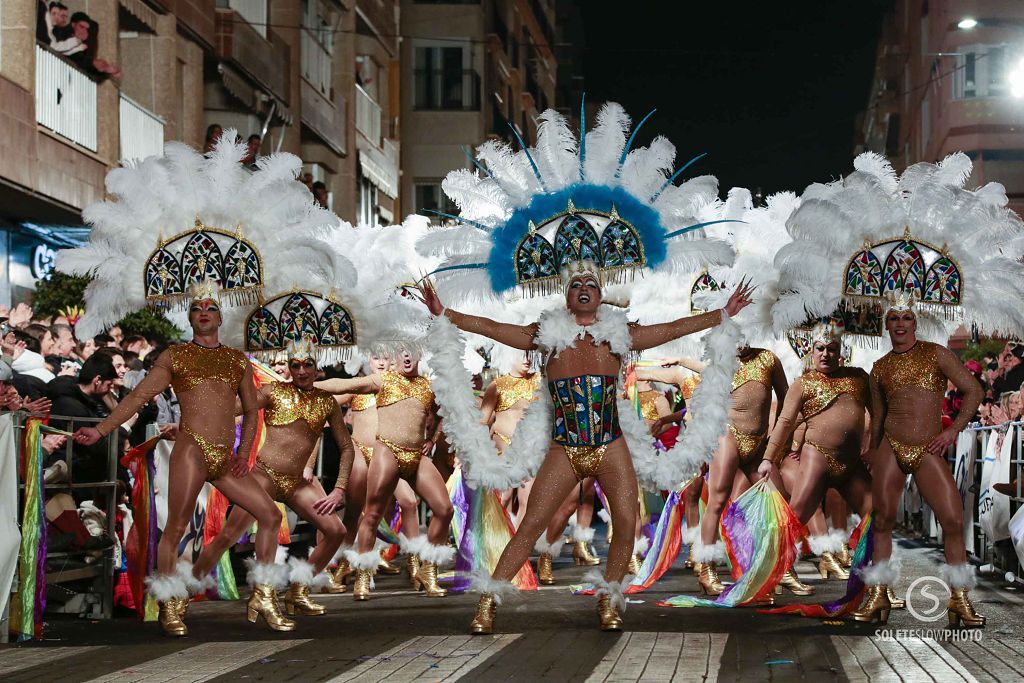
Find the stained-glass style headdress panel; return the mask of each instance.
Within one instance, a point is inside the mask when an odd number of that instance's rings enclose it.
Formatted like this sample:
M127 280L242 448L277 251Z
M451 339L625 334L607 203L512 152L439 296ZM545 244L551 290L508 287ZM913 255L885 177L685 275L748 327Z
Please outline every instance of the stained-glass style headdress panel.
M144 288L146 300L153 306L166 308L183 306L188 302L190 288L199 283L212 281L219 289L222 303L229 305L251 305L257 303L262 289L264 276L262 259L254 245L243 237L240 229L234 232L205 226L197 217L194 228L162 241L147 259L144 269Z
M700 274L694 281L690 289L690 306L691 312L706 312L704 308L703 310L696 301L703 295L721 290L721 285L706 271Z
M844 299L858 305L884 299L891 299L901 293L909 293L920 303L937 307L956 307L961 304L964 284L963 274L959 266L949 255L945 247L939 248L913 238L908 228L902 237L867 243L851 259L844 273L843 283Z
M255 309L246 320L246 350L262 359L268 359L287 347L290 342L299 342L306 340L317 345L319 362L330 365L349 359L357 341L355 322L349 311L332 298L316 292L297 290L277 296Z

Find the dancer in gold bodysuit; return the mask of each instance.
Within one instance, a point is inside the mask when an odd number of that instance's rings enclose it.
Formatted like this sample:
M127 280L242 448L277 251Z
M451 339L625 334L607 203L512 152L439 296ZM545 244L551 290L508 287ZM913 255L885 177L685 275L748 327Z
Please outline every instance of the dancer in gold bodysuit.
M316 348L304 341L299 343L289 342L287 353L292 382L274 382L263 385L257 392L257 404L265 413L266 439L259 453L251 475L274 500L286 504L321 533L321 539L307 560L289 558L290 589L284 599L288 614L320 615L326 611L326 607L311 601L310 588L333 588L334 592L341 592L341 587L334 587L333 576L324 570L343 540L345 528L335 511L345 503L345 491L355 451L340 408L329 393L313 388L316 372ZM213 541L205 546L194 568L195 576L202 577L209 573L222 555L254 521L253 516L236 505ZM304 478L304 471L313 469L318 455L316 446L327 424L342 453L338 477L329 495L316 478Z
M624 353L648 349L721 323L722 310L657 325L628 325L623 314L618 328L615 314L601 307L602 291L600 272L593 262L572 263L561 271L566 297L566 311L551 311L538 324L524 326L503 323L446 309L429 283L422 290L424 302L434 316L442 315L462 330L483 335L514 348L532 350L540 348L539 338L555 346L547 347L546 374L554 405L552 445L536 475L531 504L517 531L505 549L491 578L479 586L483 591L471 629L474 634L491 633L496 610L496 593L507 589L545 527L570 490L584 477L595 476L608 497L614 526L629 530L636 519L638 492L636 473L618 422L615 392ZM594 577L599 597L598 612L602 630L621 630L622 591L633 543L630 534L617 534L613 537L604 578ZM749 304L749 290L742 286L730 298L723 312L733 315Z
M710 466L708 503L701 524L701 537L693 552L694 562L700 565L699 582L703 593L714 596L725 590L717 575L716 564L726 561L724 546L718 538L718 529L721 516L729 499L735 499L758 479L757 470L768 436L773 390L780 407L784 402L788 386L782 366L775 354L765 349L746 347L739 351L740 365L733 378L728 430L720 440Z
M916 339L917 320L910 295L901 295L886 313L885 324L893 349L874 364L871 374L879 386L884 403L884 416L880 423L883 433L872 462L875 542L872 564L864 574L868 590L861 608L854 616L857 620L886 622L891 607L887 588L898 579L898 567L891 561L892 537L898 500L907 474L913 475L922 496L934 513L942 529L945 559L943 576L952 593L947 607L950 626L983 627L986 619L975 611L967 593L976 583L973 566L967 562L963 534L962 501L944 454L975 413L982 398L982 388L956 356L946 347ZM946 430L941 427L942 402L949 381L964 395L959 417Z
M147 580L151 594L160 602L160 624L167 635L182 636L188 634L183 619L191 596L204 588L194 577L187 563L178 564L178 546L194 513L196 501L205 481L209 481L229 499L257 519L256 560L249 568L248 579L253 591L247 607L250 622L260 617L274 630L290 631L295 624L281 614L274 585L283 568L274 564L282 513L255 478L248 476L248 457L254 442L258 407L251 366L242 352L219 344L218 331L222 321L216 290L211 286L201 286L195 289L188 313L194 340L175 346L162 353L147 376L96 428L84 427L75 432L75 440L88 446L113 431L169 386L173 387L181 407L180 429L169 460L167 520L159 542L156 573ZM237 454L233 452L236 398L240 399L243 412L242 434Z
M394 370L351 379L331 379L316 383L318 387L335 394L375 394L378 425L373 455L367 473L366 500L357 536L357 549L348 554L349 564L358 572L353 594L356 600L369 599L373 576L380 562L379 552L373 550L377 526L400 479L408 482L430 507L432 515L426 538L418 537L407 545L419 557L420 565L415 577L429 598L447 595L437 582L438 565L448 564L454 558L454 549L446 544L453 510L444 481L429 456L440 435L439 425L427 432L434 415L434 401L429 379L418 374L419 353L406 347L396 355Z

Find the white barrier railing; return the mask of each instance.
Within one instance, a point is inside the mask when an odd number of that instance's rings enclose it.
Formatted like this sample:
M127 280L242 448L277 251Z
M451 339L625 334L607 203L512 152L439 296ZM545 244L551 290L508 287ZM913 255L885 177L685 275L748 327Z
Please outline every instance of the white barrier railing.
M318 89L321 94L330 99L332 80L332 55L315 37L310 30L304 28L301 32L301 65L302 75L307 81Z
M381 134L382 112L381 108L360 86L356 84L356 129L376 146L381 146Z
M164 136L164 120L122 94L120 97L119 112L120 146L120 158L121 162L145 159L150 156L159 156L163 154Z
M36 119L39 124L91 151L97 151L97 94L96 83L72 64L46 49L36 45Z

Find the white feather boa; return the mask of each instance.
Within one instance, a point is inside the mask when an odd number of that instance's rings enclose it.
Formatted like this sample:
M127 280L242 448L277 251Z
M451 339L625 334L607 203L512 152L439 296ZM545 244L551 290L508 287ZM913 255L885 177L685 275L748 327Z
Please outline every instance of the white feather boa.
M448 437L463 464L467 485L489 489L503 489L516 486L536 473L550 445L551 403L546 387L540 384L515 433L511 444L500 457L487 430L479 421L475 402L470 389L471 379L462 362L463 341L457 328L442 315L432 325L429 341L435 375L432 385ZM628 401L619 399L619 419L641 484L654 489L673 490L701 464L710 460L727 423L732 381L737 365L736 350L742 338L739 328L723 313L722 324L706 336L704 357L710 362L691 401L691 412L700 418L692 420L673 450L660 455L654 449L647 429ZM555 354L571 346L587 332L598 342L608 342L613 352L624 356L630 352L630 336L625 312L604 309L596 324L586 327L578 325L568 312L550 311L543 315L537 337L538 345Z

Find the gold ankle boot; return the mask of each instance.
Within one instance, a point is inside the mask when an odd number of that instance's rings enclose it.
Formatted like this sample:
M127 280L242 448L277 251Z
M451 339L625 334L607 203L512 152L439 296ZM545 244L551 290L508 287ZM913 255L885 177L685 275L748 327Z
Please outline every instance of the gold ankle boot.
M437 564L430 562L426 562L421 559L418 574L418 578L427 597L443 597L447 595L447 591L439 586L437 572Z
M271 629L277 631L292 631L295 627L295 622L289 619L282 614L279 606L276 591L270 584L257 584L253 589L247 604L247 618L250 623L256 623L261 617Z
M553 573L553 566L552 555L545 553L541 553L538 558L537 565L538 582L543 585L554 585L556 582Z
M947 605L948 621L950 627L962 626L966 628L981 628L985 626L986 618L975 611L968 595L968 588L953 588Z
M904 609L906 605L905 599L897 597L893 589L891 588L887 588L887 596L890 602L891 609Z
M576 566L595 566L600 564L600 558L591 553L590 549L585 541L576 541L573 545L573 550L572 554Z
M852 556L848 546L844 544L840 550L833 555L843 568L849 568L852 564Z
M635 576L639 576L643 562L640 556L635 553L631 555L628 565L627 572Z
M684 562L684 568L696 570L697 563L694 562L693 557L693 544L690 544L687 558Z
M606 595L600 595L597 605L597 611L600 621L600 627L602 631L621 631L623 627L623 622L619 614L617 609L613 607L610 596Z
M396 575L401 573L401 569L384 558L383 553L385 551L381 551L381 556L379 565L377 571L387 575Z
M327 579L327 583L320 588L320 593L325 594L340 594L345 592L346 590L344 583L338 581L333 573L329 571L325 571L322 575Z
M848 580L849 574L842 566L836 558L834 554L830 552L823 552L820 557L819 566L819 571L821 578L827 580L830 574L837 580Z
M358 569L353 589L353 596L355 600L363 601L368 600L372 586L373 580L373 571L368 569Z
M298 614L308 616L323 615L326 611L326 606L315 602L310 597L310 588L307 584L292 583L284 598L285 610L289 616Z
M475 616L471 624L471 634L476 635L492 634L493 623L496 613L496 603L493 594L487 593L483 593L479 600Z
M172 598L164 602L159 604L159 623L165 635L176 637L183 637L187 635L187 628L183 620L184 614L184 605L188 604L188 598Z
M409 577L410 584L414 590L418 591L422 589L423 585L418 576L421 564L421 562L418 556L413 554L407 555L407 570Z
M872 585L868 587L861 608L851 614L856 621L869 622L877 621L881 624L886 625L891 608L888 596L888 585Z
M784 587L790 590L794 595L803 596L811 595L815 593L815 588L800 581L795 571L791 567L783 576L775 590L776 595L782 594L782 588Z
M335 583L344 586L346 581L354 572L348 560L343 558L332 572Z
M700 564L700 572L698 579L702 593L713 597L719 595L724 591L725 587L721 582L717 573L714 563L709 562Z

